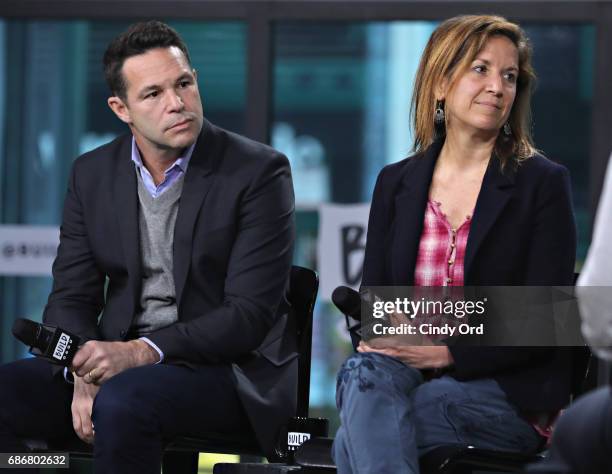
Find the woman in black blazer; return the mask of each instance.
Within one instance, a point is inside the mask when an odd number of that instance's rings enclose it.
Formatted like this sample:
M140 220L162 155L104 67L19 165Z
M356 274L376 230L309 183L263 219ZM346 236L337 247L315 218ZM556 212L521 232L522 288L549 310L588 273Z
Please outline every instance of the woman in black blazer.
M530 61L531 51L522 29L502 18L491 16L463 16L445 21L435 30L426 46L416 79L413 101L416 155L382 169L374 190L369 223L362 286L527 286L572 285L576 242L568 171L537 153L530 138L530 98L534 77ZM569 401L571 366L567 350L542 347L472 347L465 345L396 346L361 342L357 353L346 361L338 376L337 401L341 422L333 449L339 473L418 473L418 457L439 445L455 444L529 453L542 447L553 415ZM438 376L424 383L422 369L433 369Z

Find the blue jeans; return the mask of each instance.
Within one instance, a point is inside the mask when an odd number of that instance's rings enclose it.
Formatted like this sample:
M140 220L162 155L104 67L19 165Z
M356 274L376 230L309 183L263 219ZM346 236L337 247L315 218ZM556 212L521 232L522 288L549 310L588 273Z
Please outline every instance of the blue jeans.
M357 353L348 358L338 375L336 400L341 422L332 451L339 473L388 474L419 474L419 456L441 445L472 445L480 448L524 452L536 452L543 440L532 426L520 417L494 379L483 379L461 382L447 375L424 383L421 372L391 357L373 353Z

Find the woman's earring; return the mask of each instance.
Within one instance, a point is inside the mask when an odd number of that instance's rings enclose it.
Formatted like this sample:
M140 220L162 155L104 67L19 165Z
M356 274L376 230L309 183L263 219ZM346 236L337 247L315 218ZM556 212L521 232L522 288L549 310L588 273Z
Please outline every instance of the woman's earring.
M503 132L504 130L505 135L510 136L512 135L512 130L510 125L509 122L506 122L503 127Z
M445 122L445 115L443 107L444 105L444 101L442 100L437 100L436 105L434 119L435 124L439 126L443 125Z

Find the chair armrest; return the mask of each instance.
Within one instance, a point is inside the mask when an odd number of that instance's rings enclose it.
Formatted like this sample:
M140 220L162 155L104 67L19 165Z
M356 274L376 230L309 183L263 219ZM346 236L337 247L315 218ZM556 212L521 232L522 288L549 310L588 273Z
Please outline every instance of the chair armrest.
M458 467L469 467L485 469L491 469L502 472L516 472L522 470L527 464L537 462L543 458L541 454L527 454L503 451L491 450L476 448L472 446L462 446L450 445L436 448L422 456L420 460L421 468L424 474L433 473L449 473Z
M331 450L333 442L333 438L323 437L319 438L315 437L304 442L296 451L294 455L295 464L303 467L323 470L336 471L336 466L331 455Z

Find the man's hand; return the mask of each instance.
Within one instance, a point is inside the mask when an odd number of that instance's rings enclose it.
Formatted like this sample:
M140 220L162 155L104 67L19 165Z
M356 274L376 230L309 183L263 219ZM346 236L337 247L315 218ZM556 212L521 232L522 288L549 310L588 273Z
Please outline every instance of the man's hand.
M452 365L454 361L446 345L434 346L406 346L386 347L382 348L373 347L364 341L360 341L357 351L362 353L367 352L372 352L387 355L398 359L405 364L418 369L435 368L442 368Z
M73 427L78 437L86 443L93 444L94 438L94 432L91 419L92 411L93 401L99 390L99 386L85 382L82 378L74 374L74 389L71 407Z
M126 342L116 342L88 341L77 351L72 362L72 370L88 384L100 385L115 375L129 368L152 364L159 362L159 354L148 344L142 340L133 340Z

